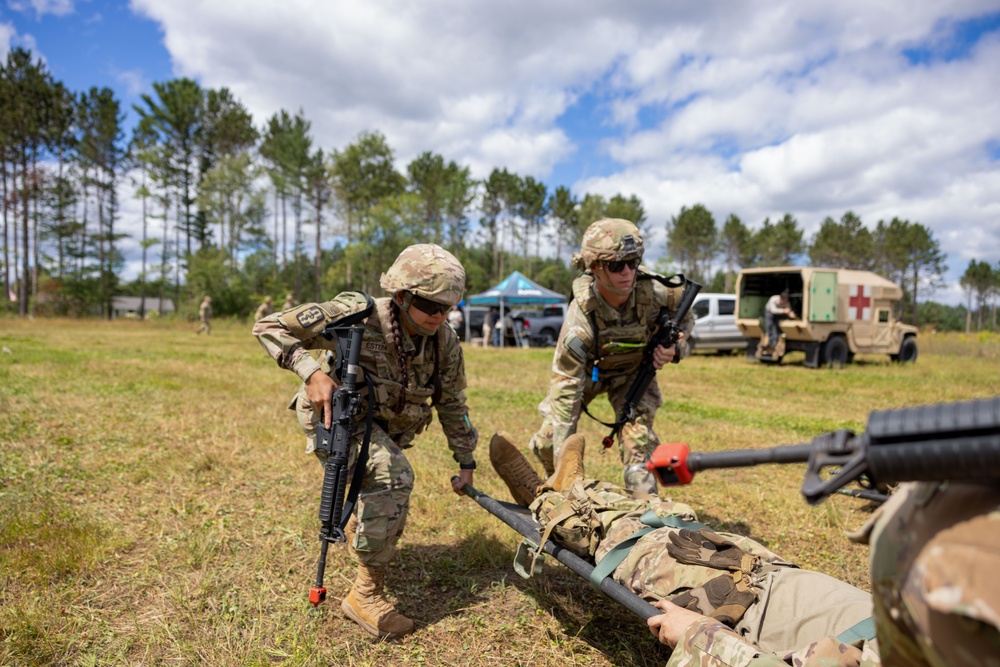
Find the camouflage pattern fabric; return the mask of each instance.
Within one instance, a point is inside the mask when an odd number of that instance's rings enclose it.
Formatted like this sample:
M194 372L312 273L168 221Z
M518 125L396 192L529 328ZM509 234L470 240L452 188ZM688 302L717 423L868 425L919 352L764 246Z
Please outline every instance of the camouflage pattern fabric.
M582 240L581 253L574 257L574 263L580 271L589 270L595 262L625 260L635 257L642 258L644 251L643 238L636 225L629 220L608 218L592 222L585 231Z
M848 646L832 638L871 615L870 595L824 574L799 569L753 539L731 533L715 532L712 540L717 544L731 544L755 558L727 559L722 568L737 567L756 598L732 630L711 618L689 629L674 653L671 664L688 665L784 664L783 659L793 660L806 656L850 655L860 660L865 650L874 657L874 647ZM660 527L640 537L613 573L614 579L646 600L696 598L693 608L702 613L713 611L697 605L712 594L705 587L720 576L720 570L702 563L713 562L714 550L693 554L688 564L671 557L669 548L684 540L684 528ZM687 505L657 498L623 500L626 490L591 479L577 483L608 500L611 510L598 513L602 536L594 558L598 564L615 546L646 526L639 519L650 508L659 516L676 516L688 522L698 521L693 510ZM540 523L568 500L556 491L547 491L531 506ZM760 653L775 653L774 662L749 663ZM849 662L808 662L811 667L827 664L853 664ZM594 500L589 510L600 505Z
M429 399L432 395L435 352L433 341L424 337L412 337L400 326L401 343L408 358L409 377L403 409L397 414L395 410L402 388L400 371L397 367L395 339L390 332L390 298L379 298L366 322L359 365L375 387L374 418L379 422L371 443L372 448L358 510L360 523L355 543L360 558L368 565L377 565L389 556L404 524L413 474L401 450L411 445L414 437L423 431L433 418ZM323 370L308 350L336 351L337 340L328 340L319 334L329 322L363 309L367 303L361 293L345 292L328 302L304 304L285 312L273 314L256 323L252 331L263 347L281 368L291 370L304 380ZM435 409L455 461L460 464L472 464L479 434L469 420L464 392L466 381L462 351L455 332L443 325L438 331L441 359L438 365L442 391ZM291 404L306 435L306 452L314 451L317 414L306 398L303 384ZM358 432L351 456L355 456L362 436ZM376 448L388 453L377 455Z
M882 660L885 665L931 666L979 666L1000 665L1000 488L995 484L951 484L924 482L904 484L882 508L871 535L871 564L876 626Z
M538 407L544 422L529 444L530 449L544 462L557 460L562 442L575 432L584 406L589 406L596 397L606 394L615 414L620 409L640 363L643 349L654 333L656 317L662 307L672 307L679 301L681 290L667 288L653 280L639 280L629 300L622 309L613 308L603 300L594 286L594 276L588 273L575 279L573 287L574 299L567 311L554 354L550 387L546 397ZM644 465L659 442L653 427L655 413L662 403L658 382L651 382L638 404L636 421L623 429L619 443L619 452L623 464L625 488L636 492L656 494L655 480ZM597 323L597 354L595 354L594 331L590 312ZM595 363L597 367L597 381L593 380Z
M393 294L403 291L409 292L436 302L454 306L462 299L465 289L466 273L460 262L448 251L434 244L416 244L403 250L389 269L381 275L380 284L382 288Z

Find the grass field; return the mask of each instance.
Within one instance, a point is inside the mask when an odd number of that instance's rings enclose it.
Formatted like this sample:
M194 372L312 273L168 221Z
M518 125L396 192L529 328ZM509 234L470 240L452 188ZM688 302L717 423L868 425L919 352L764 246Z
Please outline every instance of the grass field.
M417 633L398 642L379 643L340 615L339 603L354 576L343 548L332 548L326 576L331 598L318 613L306 603L318 550L316 513L322 473L285 405L297 386L295 375L278 369L249 334L249 324L218 322L211 337L195 336L191 326L161 323L0 320L0 665L664 665L668 655L637 618L594 593L586 582L550 559L542 576L523 582L509 566L519 538L472 501L452 494L448 479L457 471L436 423L407 451L417 477L408 526L389 583L390 595L417 624ZM863 357L841 370L808 370L792 355L783 366L759 366L740 357L699 354L658 374L665 401L656 425L662 440L681 440L702 451L804 442L820 432L844 426L862 430L869 410L1000 394L1000 338L941 335L922 338L918 363L902 367L879 357ZM797 465L701 473L691 486L660 492L693 505L706 524L751 535L788 558L867 588L867 548L844 540L843 531L861 526L871 509L863 502L840 495L813 509L797 495L804 468ZM525 445L539 421L536 408L547 386L551 351L467 349L468 401L481 438L476 486L503 500L507 491L488 465L486 445L493 430L507 429ZM619 482L621 466L598 450L605 428L585 420L588 473ZM611 418L606 402L597 402L596 413Z

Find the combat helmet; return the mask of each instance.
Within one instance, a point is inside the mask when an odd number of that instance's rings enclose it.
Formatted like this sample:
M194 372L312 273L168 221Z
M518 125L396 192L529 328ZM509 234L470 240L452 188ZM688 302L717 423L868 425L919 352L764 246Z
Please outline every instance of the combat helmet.
M402 251L388 270L381 275L380 284L383 289L393 294L405 291L435 302L454 306L462 299L465 289L466 274L464 269L456 257L444 249L434 244L415 244Z
M584 233L581 253L574 257L574 262L582 270L589 269L596 261L617 261L642 257L644 250L643 239L637 226L629 220L613 218L605 218L592 223Z

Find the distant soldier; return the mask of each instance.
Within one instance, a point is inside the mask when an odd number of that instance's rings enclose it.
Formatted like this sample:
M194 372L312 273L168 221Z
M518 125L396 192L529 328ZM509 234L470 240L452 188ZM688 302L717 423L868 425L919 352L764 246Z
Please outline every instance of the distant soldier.
M262 304L260 304L256 311L254 318L255 322L260 320L270 315L275 312L272 302L272 296L266 296Z
M767 348L773 350L777 345L781 337L780 322L784 319L796 319L796 314L792 309L790 303L788 289L770 297L765 306L765 322L767 333Z
M297 304L293 297L293 295L289 293L286 297L285 301L282 307L282 311L286 311L294 308Z
M553 472L563 442L576 431L581 414L597 396L605 393L616 412L620 409L641 361L645 347L655 333L660 308L675 309L681 298L682 288L669 289L639 269L644 250L642 235L632 222L622 219L602 219L591 224L584 234L581 253L574 256L574 265L584 273L573 281L573 300L567 311L554 354L549 392L539 408L543 418L541 427L529 444L549 475ZM657 483L644 465L659 441L653 430L654 416L662 401L657 382L652 382L638 402L636 421L623 426L619 443L626 489L655 495ZM670 362L678 362L687 348L682 338L676 346L655 348L652 365L657 369Z
M207 336L211 334L211 325L212 309L211 304L212 300L210 296L206 295L203 300L199 308L199 312L200 324L195 333L198 334L205 330Z
M457 493L473 479L478 433L469 419L465 396L466 380L463 353L455 332L445 324L447 311L462 299L466 280L464 268L452 254L433 244L419 244L404 249L379 281L382 288L393 296L375 299L373 311L365 321L360 365L366 380L373 382L376 404L367 406L374 420L362 491L346 528L350 554L359 562L356 578L340 609L369 633L382 638L394 638L413 631L413 621L398 612L384 596L384 580L406 522L415 476L404 452L433 420L433 408L459 471L451 487ZM315 431L322 414L329 428L336 382L307 351L312 350L336 351L337 335L331 341L321 334L329 323L366 308L364 294L345 291L327 302L305 304L265 318L254 325L253 334L281 367L296 373L304 382L292 404L307 438L307 452L315 452ZM353 433L349 457L352 477L365 429L364 420L359 420Z

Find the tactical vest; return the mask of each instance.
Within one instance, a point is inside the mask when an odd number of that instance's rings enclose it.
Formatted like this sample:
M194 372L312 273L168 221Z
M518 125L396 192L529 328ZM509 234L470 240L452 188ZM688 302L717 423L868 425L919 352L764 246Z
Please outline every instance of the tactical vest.
M430 400L434 392L434 374L439 365L435 361L434 337L426 337L418 353L408 360L409 379L403 410L397 414L396 409L402 389L401 376L396 360L396 343L391 333L390 298L375 299L376 305L375 311L366 323L366 330L359 363L374 385L375 403L373 416L392 438L403 435L410 438L420 433L432 420Z
M628 323L607 322L602 319L594 285L595 277L588 271L573 281L573 295L581 310L592 324L594 342L587 356L593 358L591 377L596 382L634 374L642 357L644 349L651 337L655 326L654 297L654 287L651 280L636 280L633 297L634 303L633 311L624 318Z

